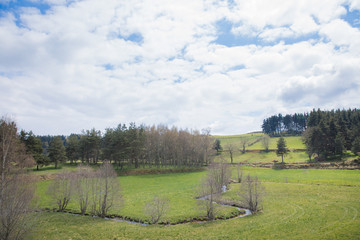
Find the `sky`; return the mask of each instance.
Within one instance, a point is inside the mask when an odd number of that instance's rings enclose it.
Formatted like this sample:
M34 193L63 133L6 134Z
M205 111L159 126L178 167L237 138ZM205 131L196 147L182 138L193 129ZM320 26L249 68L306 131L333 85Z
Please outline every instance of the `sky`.
M152 0L0 0L0 115L15 119L20 129L31 130L38 135L66 135L93 128L103 131L107 128L130 123L153 125L163 124L184 129L200 129L210 128L213 135L238 134L261 130L262 119L278 113L287 114L308 112L315 108L326 110L336 109L360 108L360 0L214 0L184 0L180 1Z

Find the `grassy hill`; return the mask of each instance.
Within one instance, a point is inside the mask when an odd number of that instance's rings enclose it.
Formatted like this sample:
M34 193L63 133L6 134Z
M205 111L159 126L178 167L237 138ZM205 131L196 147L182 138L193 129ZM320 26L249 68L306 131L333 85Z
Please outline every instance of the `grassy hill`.
M217 136L213 136L214 139L218 139L222 142L221 143L225 151L227 145L230 144L234 145L236 150L242 149L241 142L244 138L249 140L248 141L248 145L249 143L251 145L246 147L247 150L263 150L264 148L262 144L260 139L265 135L261 133L251 133L249 134L235 135ZM284 137L286 142L289 149L301 149L305 150L305 146L302 141L300 136L291 136L289 137ZM277 147L277 142L279 138L280 137L270 137L269 149L275 150Z
M244 162L249 163L260 162L271 162L275 160L279 161L281 158L276 155L275 151L277 147L277 142L280 137L274 137L270 138L269 147L270 152L263 152L264 148L261 142L261 138L265 135L261 133L252 133L248 134L238 135L218 136L214 136L214 139L219 139L223 148L223 151L220 156L217 156L217 160L221 157L230 162L230 155L226 147L230 144L234 146L233 163ZM305 151L305 146L302 141L300 136L291 136L287 137L284 137L287 144L287 146L290 151L286 157L285 155L285 161L289 163L302 162L308 161L308 157ZM246 153L241 153L242 147L242 142L244 138L247 139Z

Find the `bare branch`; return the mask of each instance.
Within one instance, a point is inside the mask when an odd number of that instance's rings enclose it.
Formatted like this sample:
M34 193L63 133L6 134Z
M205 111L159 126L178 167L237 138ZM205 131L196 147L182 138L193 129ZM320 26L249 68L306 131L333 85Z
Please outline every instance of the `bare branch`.
M73 185L75 174L71 172L65 171L61 171L63 172L58 173L56 177L50 184L48 188L48 193L55 201L58 207L58 211L64 211L66 208L68 204L71 199L73 191Z
M155 224L159 222L162 217L166 214L169 209L169 200L168 198L155 196L152 201L148 202L145 207L145 214L151 218L152 225L153 224Z
M258 179L257 177L252 178L249 174L241 183L240 189L238 193L239 197L240 195L242 205L250 210L254 213L259 212L262 208L262 198L265 194L265 190L261 183Z

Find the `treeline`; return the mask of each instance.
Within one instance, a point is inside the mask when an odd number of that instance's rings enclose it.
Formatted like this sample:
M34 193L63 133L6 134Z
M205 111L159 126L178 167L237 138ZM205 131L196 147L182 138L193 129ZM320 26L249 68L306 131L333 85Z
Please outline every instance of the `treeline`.
M308 117L310 115L307 113L297 113L293 114L286 114L284 117L282 114L274 115L270 117L263 120L262 129L263 132L269 135L274 136L278 136L283 134L286 133L290 135L298 135L305 131Z
M149 167L153 166L160 167L166 166L185 167L201 166L208 165L214 156L213 143L209 130L197 131L191 131L179 129L175 127L169 128L163 125L153 126L137 126L134 122L129 125L120 124L115 128L108 128L103 135L100 130L93 129L84 131L80 134L72 134L68 137L60 136L40 136L36 137L31 133L22 132L22 139L30 153L34 153L34 158L39 167L48 163L53 162L57 168L58 163L68 160L72 163L78 160L85 164L96 164L100 161L109 161L122 169L124 166L139 167Z
M170 129L166 126L162 125L148 127L142 126L136 127L136 124L130 124L130 126L120 125L116 128L107 129L103 137L103 153L102 158L115 163L121 167L127 164L135 167L144 166L197 166L208 165L213 155L211 148L213 143L208 130L203 132L195 131L180 130L174 127Z
M321 159L331 156L338 155L342 156L346 150L350 150L356 154L360 151L360 110L356 109L324 111L314 109L309 115L307 122L307 128L303 135L303 138L310 160L314 153Z

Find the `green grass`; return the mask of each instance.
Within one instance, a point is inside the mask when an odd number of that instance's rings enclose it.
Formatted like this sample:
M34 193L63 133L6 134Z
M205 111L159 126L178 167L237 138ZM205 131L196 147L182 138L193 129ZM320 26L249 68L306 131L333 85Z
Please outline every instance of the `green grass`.
M263 150L264 148L262 145L261 141L255 141L261 139L263 135L262 133L254 133L250 134L237 135L219 136L214 136L214 139L219 139L224 150L226 150L226 145L231 144L236 147L234 148L237 150L242 149L241 143L241 139L243 138L247 138L249 139L249 143L255 143L250 146L245 147L248 150ZM287 145L287 148L292 149L305 149L305 145L303 143L301 139L301 136L292 136L288 137L284 137ZM269 149L276 149L277 147L277 142L279 138L280 137L272 137L271 139L270 137Z
M38 213L40 221L32 239L190 239L360 239L360 219L359 215L360 207L360 171L338 170L298 169L284 170L244 167L244 174L250 173L259 177L266 188L266 193L263 204L264 210L261 214L241 218L203 223L182 224L171 226L141 226L133 224L83 216L78 216L61 213ZM154 194L163 194L170 197L172 204L170 216L178 217L182 214L191 215L195 213L193 200L194 194L193 187L205 173L201 172L189 173L120 177L124 195L127 199L123 211L140 216L142 211L136 209ZM237 199L236 189L240 188L238 184L231 184L231 190L224 194L224 198L231 199ZM38 185L46 185L46 181Z
M288 137L284 137L284 138L286 142L288 150L289 149L304 149L306 148L302 141L300 136L292 136ZM279 139L279 137L271 137L270 140L269 149L276 149L277 147L277 142ZM249 147L248 149L264 149L261 143L262 142L257 142L257 143Z
M249 163L266 163L271 162L274 160L281 161L281 157L276 155L275 151L277 147L277 142L279 139L279 137L274 137L270 138L269 149L271 150L268 152L264 152L264 148L262 145L261 141L257 141L264 135L261 133L254 133L252 134L235 135L223 136L214 136L215 139L220 139L223 148L223 152L218 156L216 156L215 161L219 161L220 158L224 158L227 162L231 161L227 146L230 144L234 146L233 153L233 162L236 163L242 162ZM283 158L286 163L304 163L308 162L309 158L305 151L306 147L302 141L301 136L290 136L288 137L284 137L288 148L290 150L288 154ZM255 143L246 147L246 153L241 153L242 148L241 143L241 139L245 137L248 138L250 143ZM342 156L342 160L349 160L355 157L352 153L349 152ZM332 158L329 157L325 162L333 162L340 161L340 156L336 156Z
M271 162L274 160L281 162L281 156L277 156L275 152L271 151L273 152L245 152L247 153L235 152L233 155L233 162L235 163L239 163L241 162L246 163ZM289 163L297 163L306 162L308 161L308 157L306 153L304 152L290 152L285 156L284 157L284 162ZM228 152L222 152L218 157L217 155L215 160L217 161L221 158L225 159L227 163L228 162L231 162L230 155Z
M205 174L205 172L195 172L191 173L179 173L169 174L147 175L122 176L118 177L122 190L122 194L124 198L123 206L118 206L111 209L109 214L114 214L142 221L149 221L149 219L144 213L144 207L146 203L153 199L154 195L167 197L170 201L170 209L163 221L173 223L189 220L193 218L205 218L205 212L199 211L196 199L197 195L195 190L200 180ZM48 208L52 209L57 207L55 203L46 193L51 180L43 181L38 183L37 195L39 196L39 207L43 209ZM222 207L218 216L229 217L238 213L237 209L230 207ZM73 212L79 212L77 203L71 200L67 209Z
M347 186L360 187L360 171L356 170L350 170L328 169L292 169L280 170L268 168L246 167L245 166L240 168L243 169L245 175L249 174L252 176L257 176L263 181L269 182L284 183L286 180L288 183L301 184L311 184L330 185ZM234 166L233 171L233 176L236 177L236 171Z

